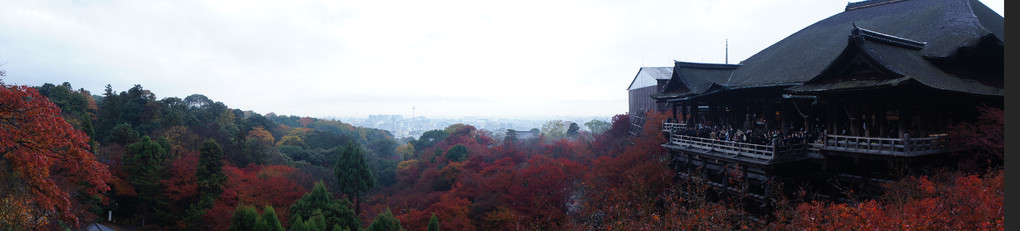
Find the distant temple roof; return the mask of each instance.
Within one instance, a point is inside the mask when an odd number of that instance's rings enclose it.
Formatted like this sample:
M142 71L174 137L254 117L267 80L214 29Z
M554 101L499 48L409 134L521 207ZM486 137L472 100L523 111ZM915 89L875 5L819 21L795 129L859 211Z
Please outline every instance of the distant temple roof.
M641 67L632 82L628 88L630 90L657 85L657 80L665 80L670 79L672 73L673 67Z

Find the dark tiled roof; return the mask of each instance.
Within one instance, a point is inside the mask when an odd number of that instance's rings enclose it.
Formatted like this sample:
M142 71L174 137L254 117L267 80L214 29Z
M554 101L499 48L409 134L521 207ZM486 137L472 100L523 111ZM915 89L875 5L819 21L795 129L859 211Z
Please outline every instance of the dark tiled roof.
M849 37L849 43L839 56L845 58L856 54L863 55L875 65L887 72L896 76L895 78L872 80L828 81L823 81L825 76L821 76L799 86L794 86L786 90L800 93L825 91L898 86L915 82L935 89L975 94L1003 96L1002 89L987 86L972 80L964 79L944 72L919 54L923 47L923 43L907 40L890 35L864 29L854 28ZM838 67L829 66L827 70L821 73L828 73L829 69ZM840 65L837 61L834 65Z
M949 57L961 47L975 46L982 37L990 34L1004 42L1003 18L976 0L901 0L899 1L870 1L866 3L852 3L847 6L847 10L815 23L787 37L741 62L742 66L734 71L723 85L730 88L743 88L777 86L794 86L807 82L819 74L838 57L847 44L847 31L857 26L896 35L906 41L921 41L928 42L919 50L917 59L926 58Z
M705 93L712 89L724 89L723 85L733 71L741 65L733 64L699 63L675 61L675 66L673 67L672 76L663 89L662 93L652 95L652 97L658 99L673 98L688 95Z

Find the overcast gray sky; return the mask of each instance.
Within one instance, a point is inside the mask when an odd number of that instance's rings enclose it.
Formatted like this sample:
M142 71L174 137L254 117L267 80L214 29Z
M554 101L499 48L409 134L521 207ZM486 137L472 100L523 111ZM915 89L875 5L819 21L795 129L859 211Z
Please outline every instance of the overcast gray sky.
M795 0L583 1L520 0L516 1L439 0L425 1L131 1L34 1L0 0L0 62L8 74L4 83L30 85L67 82L100 95L107 83L120 92L138 83L161 98L201 93L228 106L257 112L320 117L362 117L371 114L398 114L409 116L413 105L418 116L603 116L627 112L627 87L640 66L672 66L672 60L724 63L726 38L729 42L729 62L735 64L800 29L843 10L847 1ZM1004 16L1003 0L981 1Z

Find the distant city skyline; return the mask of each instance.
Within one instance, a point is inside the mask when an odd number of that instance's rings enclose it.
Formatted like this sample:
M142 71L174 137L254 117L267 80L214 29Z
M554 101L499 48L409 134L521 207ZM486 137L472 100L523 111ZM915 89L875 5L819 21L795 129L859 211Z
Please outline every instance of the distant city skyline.
M583 132L589 130L584 123L594 120L606 122L612 122L612 116L561 116L518 118L505 118L470 116L455 118L433 118L422 116L412 118L399 115L370 115L365 117L324 118L328 119L335 119L356 126L387 130L397 138L414 137L420 137L422 133L431 130L441 130L453 124L461 123L473 126L480 130L488 130L498 137L502 133L509 129L520 130L541 129L546 122L557 120L577 123Z
M85 2L73 1L2 1L5 11L0 17L0 69L6 70L5 84L34 85L68 83L100 95L108 83L119 93L138 83L161 98L202 94L240 110L324 118L363 117L373 114L396 114L421 116L454 118L458 117L609 116L627 112L627 87L641 66L672 66L674 60L696 62L737 63L802 28L844 10L845 2L802 0L746 1L741 0L616 2L612 1L536 1L490 2L451 0L429 1L271 1L259 2L177 1L158 2L120 1ZM980 1L1004 16L1003 0Z

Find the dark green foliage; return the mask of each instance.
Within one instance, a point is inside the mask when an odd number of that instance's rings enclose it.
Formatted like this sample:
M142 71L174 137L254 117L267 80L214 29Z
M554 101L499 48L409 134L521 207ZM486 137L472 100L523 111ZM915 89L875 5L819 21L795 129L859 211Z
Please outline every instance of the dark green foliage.
M222 184L227 179L222 171L224 164L223 160L224 154L219 144L214 139L206 139L203 143L200 149L199 161L196 173L196 178L198 182L198 188L200 197L215 200L222 191Z
M377 139L368 143L368 148L375 152L380 158L384 158L392 156L397 145L397 142L392 138L384 138L380 139Z
M244 139L241 147L241 151L240 155L234 155L233 162L238 166L246 166L250 164L255 164L257 165L266 164L266 161L270 154L272 150L268 150L272 147L267 147L263 144L256 138L248 138Z
M80 113L79 115L81 122L81 129L86 135L90 137L90 139L94 139L95 133L91 118L85 113Z
M396 169L400 161L395 160L381 159L377 159L372 172L376 181L376 185L387 187L391 186L397 182Z
M58 86L48 83L38 88L40 94L46 96L52 102L60 108L62 113L75 114L85 112L88 106L88 101L87 96L74 91L70 83L66 82Z
M350 202L346 200L336 200L332 199L332 195L328 192L324 184L321 181L316 183L311 192L308 193L291 205L289 210L291 214L292 220L301 219L307 219L309 223L315 223L322 219L322 228L327 224L335 224L355 230L361 227L360 222L353 212L349 207Z
M162 188L160 182L165 166L169 165L171 154L169 153L170 145L166 140L161 138L158 143L146 136L139 142L127 146L127 155L125 158L124 170L127 174L127 180L134 188L137 193L137 203L132 205L140 209L143 217L144 218L155 211L156 207L160 204Z
M271 205L267 205L264 209L263 213L259 217L254 226L253 231L283 231L285 230L282 225L279 221L275 213L275 211Z
M316 213L316 215L306 220L301 219L300 217L293 219L294 220L291 224L289 231L326 231L327 229L326 221L321 213Z
M567 133L566 135L569 137L577 137L579 134L579 130L580 128L578 124L573 122L571 122L568 128Z
M439 231L439 225L437 217L434 212L433 214L432 214L427 227L427 231Z
M289 231L307 231L309 230L302 219L298 218L296 219L294 219L294 220L290 225Z
M106 142L110 143L114 143L119 145L124 146L128 144L134 143L139 141L139 134L134 130L130 124L126 123L122 123L114 127L110 133L110 135L106 138Z
M246 231L253 230L258 218L258 214L256 209L252 206L244 205L238 205L235 209L233 216L232 216L230 225L228 230L233 231Z
M468 154L468 150L466 146L458 144L447 151L445 157L446 158L452 162L456 162L464 160L467 156Z
M317 211L314 216L308 219L305 223L307 230L320 231L326 231L327 227L326 219L322 213ZM352 212L351 214L353 219L350 221L356 221L358 220L354 217ZM361 223L352 223L359 227Z
M191 206L185 219L188 224L195 225L201 221L201 217L207 209L211 208L213 204L223 191L222 187L223 183L227 178L222 171L224 165L223 158L224 154L218 143L212 139L206 139L203 143L200 149L199 160L196 172L196 176L198 187L199 202Z
M375 181L369 168L360 145L352 143L347 144L340 153L338 160L335 166L334 171L340 186L340 191L344 194L351 200L358 199L355 204L355 213L358 213L360 209L360 193L367 191L374 187Z
M418 139L414 145L417 148L422 149L430 147L443 140L450 134L443 130L432 130L426 132Z
M313 156L312 151L307 150L299 146L286 145L278 147L278 150L283 154L289 157L295 161L306 161L312 164L320 164L312 160Z
M444 139L450 134L442 130L431 130L423 133L421 137L417 140L413 144L416 149L422 150L426 148L431 147Z
M404 230L400 224L399 220L394 217L389 208L380 213L374 221L370 225L368 231L395 231Z

